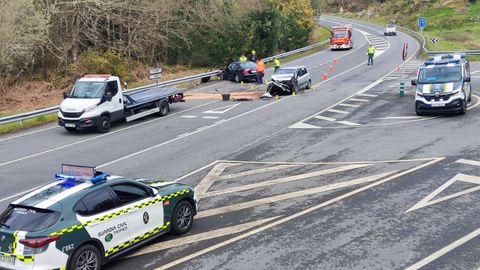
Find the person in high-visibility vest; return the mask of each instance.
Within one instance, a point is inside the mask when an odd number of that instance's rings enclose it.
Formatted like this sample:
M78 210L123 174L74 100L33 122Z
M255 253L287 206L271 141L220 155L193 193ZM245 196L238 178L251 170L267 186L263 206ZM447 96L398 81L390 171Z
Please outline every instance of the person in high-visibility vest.
M243 62L247 61L247 57L243 54L239 59L242 63Z
M257 62L258 59L257 58L256 52L257 51L253 50L252 49L250 58L249 60L253 62Z
M276 73L279 68L280 68L281 64L279 59L275 58L274 59L274 72Z
M256 70L257 84L263 84L263 79L265 68L265 62L264 64L263 59L260 59L257 63Z
M368 48L367 55L368 57L368 61L367 65L373 65L373 60L375 53L375 49L371 43Z

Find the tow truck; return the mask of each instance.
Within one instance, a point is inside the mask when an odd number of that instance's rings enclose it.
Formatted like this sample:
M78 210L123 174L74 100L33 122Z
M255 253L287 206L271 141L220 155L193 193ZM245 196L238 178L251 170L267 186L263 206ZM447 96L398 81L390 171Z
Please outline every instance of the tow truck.
M428 113L441 113L456 112L461 114L465 114L467 110L467 102L471 101L472 96L471 87L471 79L469 62L466 58L466 54L448 54L435 56L430 60L426 62L419 68L417 78L410 82L415 88L416 93L415 98L415 109L417 115L422 115Z
M61 104L58 114L58 124L63 127L69 132L74 132L80 129L94 127L101 133L105 133L109 131L113 122L120 121L124 121L128 122L153 114L160 116L164 116L168 114L170 110L169 104L180 102L184 102L184 96L178 89L161 87L157 85L151 85L130 90L122 89L119 77L108 74L88 74L77 80L70 93L64 93L64 100Z
M353 40L352 35L353 29L351 25L345 25L341 26L333 26L331 29L330 44L331 50L340 49L352 49L353 47Z

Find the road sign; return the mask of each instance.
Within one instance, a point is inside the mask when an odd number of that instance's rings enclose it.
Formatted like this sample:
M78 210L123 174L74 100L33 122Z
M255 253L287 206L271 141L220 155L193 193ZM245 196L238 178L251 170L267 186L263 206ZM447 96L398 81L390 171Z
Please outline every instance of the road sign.
M418 20L418 26L420 29L424 29L426 26L426 18L424 17L419 17Z
M161 78L162 74L162 68L153 68L155 69L150 69L149 75L149 79L152 80L158 79Z
M431 41L432 44L435 44L439 41L435 38L432 38Z

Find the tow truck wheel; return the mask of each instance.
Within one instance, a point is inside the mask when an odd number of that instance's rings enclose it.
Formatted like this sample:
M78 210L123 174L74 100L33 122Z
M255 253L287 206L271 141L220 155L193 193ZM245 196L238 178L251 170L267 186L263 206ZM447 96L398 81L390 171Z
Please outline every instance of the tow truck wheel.
M169 112L170 111L168 102L164 100L164 101L161 102L159 106L159 111L158 115L162 117L167 115Z
M105 115L100 118L100 121L97 127L97 130L101 133L106 133L110 130L111 126L111 121L109 116L108 116Z
M194 214L192 205L187 201L185 200L181 200L175 207L173 212L171 229L173 233L178 235L183 234L189 231L192 225L193 221L193 216Z
M76 131L76 128L74 127L65 127L65 128L68 132L72 132L72 133Z
M71 258L67 269L72 270L82 270L86 269L91 270L99 270L101 266L101 256L99 250L95 246L88 244L82 246L74 252Z

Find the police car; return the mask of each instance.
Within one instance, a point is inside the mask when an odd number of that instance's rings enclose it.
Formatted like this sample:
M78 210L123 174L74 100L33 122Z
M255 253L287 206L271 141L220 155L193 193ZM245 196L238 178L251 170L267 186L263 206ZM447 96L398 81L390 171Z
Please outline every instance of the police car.
M125 252L169 231L175 234L183 234L190 230L197 210L197 199L193 190L187 185L171 182L160 182L145 180L135 180L106 174L89 167L69 165L62 165L62 173L56 174L56 180L21 198L10 204L0 216L0 269L44 269L99 270L102 265Z
M435 113L439 113L456 112L461 114L465 114L467 110L467 102L471 101L471 85L470 68L469 63L464 54L437 55L431 60L426 62L419 68L417 78L411 82L415 87L416 92L415 99L415 108L417 115L422 115L430 112Z

